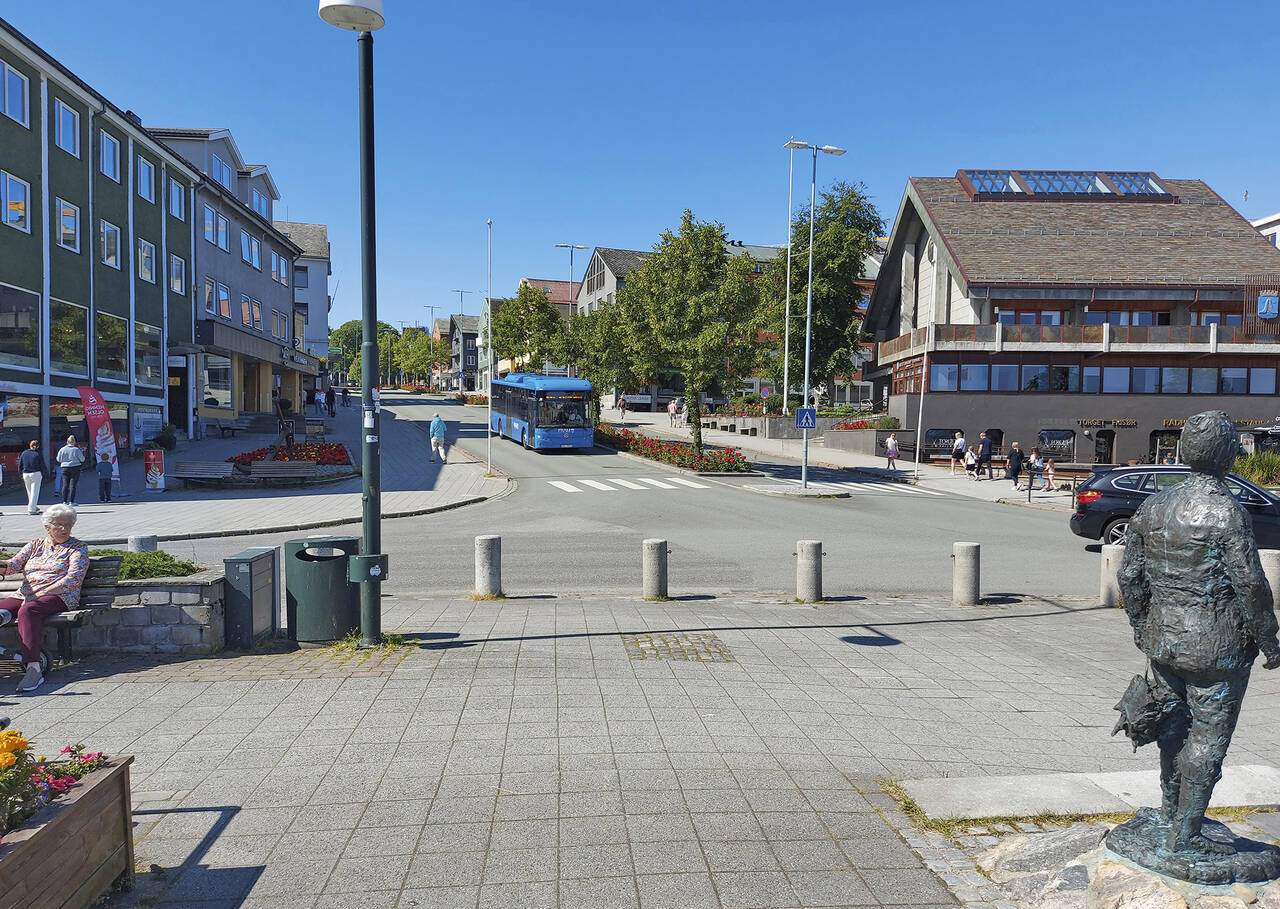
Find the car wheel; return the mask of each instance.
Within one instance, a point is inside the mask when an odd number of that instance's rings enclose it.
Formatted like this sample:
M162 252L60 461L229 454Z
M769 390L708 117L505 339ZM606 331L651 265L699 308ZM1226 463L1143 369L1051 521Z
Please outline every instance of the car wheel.
M1124 544L1129 519L1126 517L1114 519L1107 524L1103 531L1101 541L1105 544Z

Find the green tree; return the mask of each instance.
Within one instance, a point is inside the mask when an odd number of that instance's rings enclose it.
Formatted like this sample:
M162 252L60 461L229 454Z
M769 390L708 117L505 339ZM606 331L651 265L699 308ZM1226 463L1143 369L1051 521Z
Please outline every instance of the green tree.
M703 447L700 424L700 394L715 385L728 386L733 378L749 375L760 361L759 330L762 326L760 294L752 278L752 263L747 256L730 256L725 248L726 232L722 223L697 221L690 210L684 211L678 233L666 230L651 255L629 276L619 295L625 353L633 369L655 373L658 365L678 368L683 372L694 445L700 452Z
M330 346L343 348L343 361L347 365L351 381L359 381L359 369L356 364L361 352L363 324L358 318L346 322L330 331L329 341ZM379 337L387 331L395 332L393 327L379 320L377 324L377 333ZM383 363L385 369L385 352L383 353Z
M545 291L526 283L520 286L515 298L502 301L492 313L493 349L497 359L509 358L522 363L530 371L541 372L545 361L554 357L555 353L562 345L563 323Z
M588 314L573 314L551 356L557 362L573 365L578 376L590 382L592 387L593 420L598 423L602 392L614 386L627 391L637 388L642 382L633 369L634 361L627 353L627 334L622 306L604 307Z
M838 181L820 194L814 216L813 296L810 353L810 387L824 384L830 393L836 376L851 373L853 356L863 338L861 318L856 309L862 294L857 282L863 278L865 257L875 249L874 240L884 234L884 222L867 195L866 185ZM804 317L808 285L809 213L807 205L792 222L791 314L792 318L790 379L793 390L803 387ZM769 331L777 335L776 346L782 348L786 286L786 254L771 262L760 282L765 299ZM776 355L771 362L772 379L781 386L783 359Z

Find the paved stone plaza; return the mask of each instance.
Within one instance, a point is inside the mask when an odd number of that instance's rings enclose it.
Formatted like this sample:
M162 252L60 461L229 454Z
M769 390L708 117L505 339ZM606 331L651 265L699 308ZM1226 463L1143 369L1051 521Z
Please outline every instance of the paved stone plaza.
M961 854L935 835L917 835L880 789L876 779L1149 768L1153 757L1109 736L1115 700L1137 665L1123 613L1077 603L1030 599L964 610L936 602L891 597L806 606L761 597L649 603L622 599L387 600L385 628L405 635L406 647L367 654L333 650L236 655L163 664L94 656L51 678L39 696L0 702L37 745L54 752L70 741L133 755L137 848L138 887L115 904L184 907L493 906L952 906L960 904L932 867L972 906L991 905ZM1258 673L1228 763L1267 764L1277 748L1277 678Z

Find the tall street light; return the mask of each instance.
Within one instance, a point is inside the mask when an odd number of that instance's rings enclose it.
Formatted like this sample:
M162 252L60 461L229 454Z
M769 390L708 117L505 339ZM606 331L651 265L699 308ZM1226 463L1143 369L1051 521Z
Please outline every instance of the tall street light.
M792 197L793 183L795 141L793 136L784 147L789 149L788 214L786 225L787 248L785 305L784 312L784 375L781 414L786 415L789 411L789 345L791 278L792 240L792 221L793 201Z
M385 22L381 0L319 0L318 13L324 21L336 27L358 32L359 136L362 257L362 455L362 542L360 554L350 559L347 579L360 585L361 647L377 646L382 641L380 587L387 574L388 562L386 555L381 553L379 407L375 394L374 379L378 360L377 343L375 169L374 152L373 42L372 31L382 28Z
M492 375L494 368L492 326L492 219L487 219L487 286L485 311L487 378L486 396L487 400L487 473L492 475Z
M792 140L784 145L791 149L803 148L812 150L812 164L809 245L809 269L807 286L803 396L802 407L809 407L810 354L811 338L811 322L813 279L813 257L816 192L816 156L819 151L836 156L844 155L845 150L830 145L818 146ZM802 430L803 436L802 475L802 488L807 488L807 479L809 436L809 429Z
M573 263L575 250L586 250L588 246L563 243L556 243L555 248L567 248L569 251L570 271L569 292L572 308L576 311L576 300L573 293L573 288L575 271Z
M463 295L474 293L471 290L451 289L449 293L457 293L459 296L459 315L464 314L464 306Z

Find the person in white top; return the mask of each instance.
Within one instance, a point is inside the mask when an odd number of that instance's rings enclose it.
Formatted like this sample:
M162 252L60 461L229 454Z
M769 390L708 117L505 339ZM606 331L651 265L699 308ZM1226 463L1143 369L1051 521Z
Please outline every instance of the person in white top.
M74 435L67 437L67 443L57 452L56 461L62 471L62 503L75 505L79 477L85 457Z
M955 474L957 465L964 466L965 462L965 456L967 452L967 443L963 432L957 431L955 434L955 439L950 457L950 469L952 474Z

